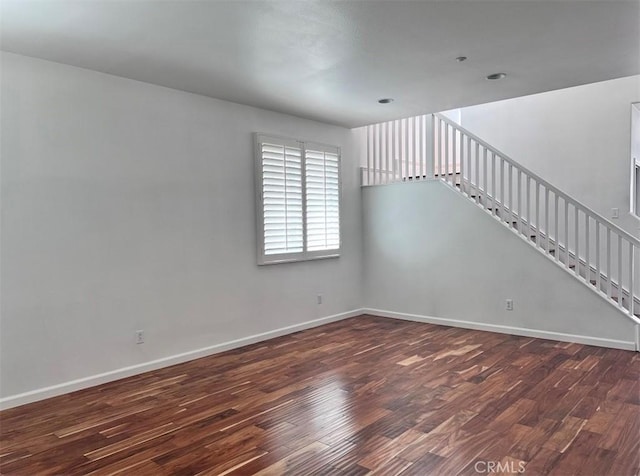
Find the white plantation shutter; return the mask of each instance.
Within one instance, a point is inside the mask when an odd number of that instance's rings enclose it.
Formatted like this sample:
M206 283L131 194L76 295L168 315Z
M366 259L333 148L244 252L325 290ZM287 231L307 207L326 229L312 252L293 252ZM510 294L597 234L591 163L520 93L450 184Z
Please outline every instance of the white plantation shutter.
M308 251L335 250L340 247L339 220L339 157L337 150L329 151L309 144L305 151L306 207L306 238Z
M295 143L286 144L265 138L260 144L260 151L262 163L262 190L264 245L264 255L270 255L303 251L302 167L302 151L300 146Z
M256 134L256 184L258 191L258 264L265 264L339 256L340 241L339 210L340 191L339 168L339 148L303 143L298 141Z

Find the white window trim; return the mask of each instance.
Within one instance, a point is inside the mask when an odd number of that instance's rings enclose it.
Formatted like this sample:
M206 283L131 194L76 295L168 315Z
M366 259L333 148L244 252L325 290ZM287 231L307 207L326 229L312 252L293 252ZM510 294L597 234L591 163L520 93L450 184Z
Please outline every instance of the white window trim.
M254 133L254 166L257 231L256 235L257 251L257 265L267 265L326 259L339 257L342 249L342 208L342 163L341 148L337 146L310 141L303 141L271 134L261 133ZM302 208L303 226L303 251L278 254L265 255L264 242L264 219L262 155L261 144L261 138L274 139L285 145L300 147L301 151L303 204ZM318 151L333 153L337 153L338 158L339 222L339 244L337 249L313 251L306 251L307 245L306 175L305 152L307 148Z
M631 215L636 218L640 219L640 210L636 209L636 206L638 198L637 196L640 192L638 188L638 184L636 180L637 174L637 170L640 169L640 159L632 157L631 162L631 192L630 209Z
M640 133L636 129L640 126L640 122L636 118L637 116L633 113L636 111L640 112L640 102L633 102L631 105L631 115L630 119L631 131L630 143L631 161L630 176L631 174L630 195L630 215L639 220L640 220L640 210L638 210L636 206L638 202L638 195L640 192L636 179L637 175L637 169L640 169L640 157L634 156L634 141L637 140L635 135Z

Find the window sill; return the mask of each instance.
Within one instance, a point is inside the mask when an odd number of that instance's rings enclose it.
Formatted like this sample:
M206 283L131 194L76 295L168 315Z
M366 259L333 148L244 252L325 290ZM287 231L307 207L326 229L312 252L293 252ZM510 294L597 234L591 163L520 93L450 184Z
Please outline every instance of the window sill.
M332 253L328 254L315 255L301 256L293 256L278 258L273 258L261 257L258 262L258 266L276 265L274 264L290 263L312 261L327 259L332 259L340 257L340 250L332 250Z

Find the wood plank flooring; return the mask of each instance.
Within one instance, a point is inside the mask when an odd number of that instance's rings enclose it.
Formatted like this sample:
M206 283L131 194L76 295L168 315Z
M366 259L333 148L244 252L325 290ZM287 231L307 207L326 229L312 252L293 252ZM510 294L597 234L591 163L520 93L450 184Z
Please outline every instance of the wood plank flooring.
M598 475L629 476L638 474L640 466L640 361L638 353L366 316L361 316L198 360L13 409L0 413L0 472L5 475L76 474L173 475L247 475L254 474L327 475L440 475L515 474Z

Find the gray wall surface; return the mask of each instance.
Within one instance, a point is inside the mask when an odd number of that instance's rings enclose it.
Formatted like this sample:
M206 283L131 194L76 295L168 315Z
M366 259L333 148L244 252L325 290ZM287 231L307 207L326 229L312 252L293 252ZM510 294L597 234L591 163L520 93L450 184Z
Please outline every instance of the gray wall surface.
M364 290L365 307L374 309L540 331L630 342L634 341L634 324L574 278L457 192L436 181L430 181L363 188ZM514 311L504 310L507 297L514 300Z

